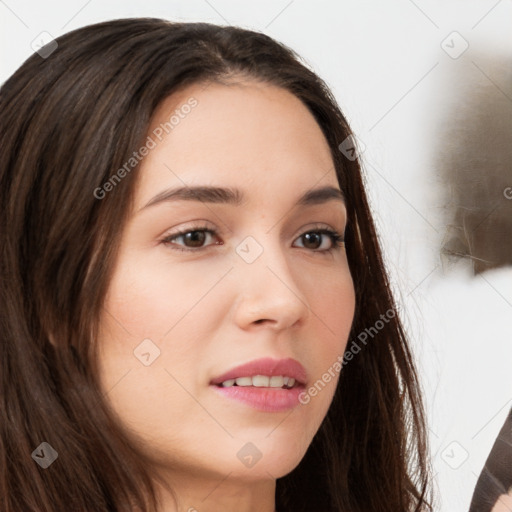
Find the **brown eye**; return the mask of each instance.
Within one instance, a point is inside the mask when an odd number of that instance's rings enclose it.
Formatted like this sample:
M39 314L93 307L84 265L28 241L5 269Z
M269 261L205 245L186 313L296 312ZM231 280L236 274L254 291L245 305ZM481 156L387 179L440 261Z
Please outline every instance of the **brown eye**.
M199 231L192 231L188 232L182 236L185 243L188 247L198 247L202 246L206 238L206 232L197 230Z
M208 246L204 245L209 235L214 236L216 232L205 227L199 227L173 234L168 236L162 240L163 245L176 246L171 248L182 251L189 251L200 250ZM175 241L180 239L184 242L181 244L176 244Z
M304 248L309 249L315 252L325 253L329 253L340 249L344 245L343 237L338 232L327 229L320 230L313 230L304 233L298 238L304 240L303 244ZM331 246L323 249L319 249L325 236L329 238L331 242Z
M307 248L314 249L318 249L319 246L321 246L322 240L322 234L317 232L309 232L311 233L306 233L302 235L303 240L305 241L304 246Z

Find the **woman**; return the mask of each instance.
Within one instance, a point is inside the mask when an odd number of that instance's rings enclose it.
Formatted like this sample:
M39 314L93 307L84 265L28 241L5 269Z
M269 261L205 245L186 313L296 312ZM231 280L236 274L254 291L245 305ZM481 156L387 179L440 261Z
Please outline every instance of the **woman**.
M92 25L61 36L52 48L28 59L0 90L2 159L0 177L2 196L2 325L1 510L48 511L133 510L174 511L428 511L428 471L424 413L414 364L391 294L348 125L326 85L287 48L264 35L239 28L149 19L123 19Z

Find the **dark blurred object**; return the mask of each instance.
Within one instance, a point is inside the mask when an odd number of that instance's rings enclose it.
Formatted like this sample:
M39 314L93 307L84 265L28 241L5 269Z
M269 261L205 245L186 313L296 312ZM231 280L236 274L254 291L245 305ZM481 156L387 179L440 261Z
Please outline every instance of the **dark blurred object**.
M499 433L487 460L477 482L473 495L470 507L469 512L490 512L501 494L507 494L510 487L512 487L512 409L508 417Z
M442 110L440 137L442 141L437 156L437 164L443 185L446 189L447 230L440 250L444 262L457 261L460 257L472 259L474 275L490 269L512 265L512 66L510 62L493 61L487 56L477 57L473 60L458 63L449 79L453 95L446 116L446 110Z

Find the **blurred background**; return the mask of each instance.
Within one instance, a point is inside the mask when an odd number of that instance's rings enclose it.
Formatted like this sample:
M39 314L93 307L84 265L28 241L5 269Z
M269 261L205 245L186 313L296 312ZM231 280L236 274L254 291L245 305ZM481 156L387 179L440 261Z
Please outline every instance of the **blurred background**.
M196 0L50 1L0 0L0 80L1 84L41 45L75 28L108 19L149 16L181 21L201 21L236 25L264 32L295 49L331 88L357 136L370 197L393 285L415 352L425 392L437 494L435 510L443 512L467 511L477 477L512 404L512 32L512 0L389 0L385 2L356 0L307 2L303 0L236 2L232 0Z

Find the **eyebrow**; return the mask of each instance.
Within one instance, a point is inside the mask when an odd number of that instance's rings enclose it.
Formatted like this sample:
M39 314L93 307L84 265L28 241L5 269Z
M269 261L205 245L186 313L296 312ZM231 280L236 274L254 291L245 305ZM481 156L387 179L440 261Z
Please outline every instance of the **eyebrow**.
M211 186L187 186L165 190L153 197L141 210L145 209L158 204L181 200L190 201L199 201L208 203L227 204L239 206L245 203L244 193L240 189ZM345 203L345 197L343 193L340 189L330 186L327 186L306 191L296 202L296 206L307 206L323 204L332 200L336 200Z

